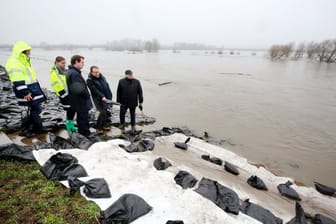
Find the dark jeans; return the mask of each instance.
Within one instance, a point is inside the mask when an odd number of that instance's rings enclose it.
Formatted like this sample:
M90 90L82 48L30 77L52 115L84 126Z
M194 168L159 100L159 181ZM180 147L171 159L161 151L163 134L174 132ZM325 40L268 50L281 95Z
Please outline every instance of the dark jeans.
M89 111L80 111L82 112L77 112L77 119L78 132L83 135L87 137L88 136L91 134L89 124Z
M135 126L135 113L136 107L134 107L122 106L124 105L120 106L120 124L123 125L125 124L125 117L127 110L128 109L129 109L131 117L131 125L134 126Z

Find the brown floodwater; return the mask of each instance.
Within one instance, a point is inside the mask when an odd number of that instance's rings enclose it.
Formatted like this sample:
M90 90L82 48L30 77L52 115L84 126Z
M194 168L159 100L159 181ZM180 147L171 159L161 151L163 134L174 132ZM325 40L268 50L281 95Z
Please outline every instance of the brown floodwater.
M122 77L125 69L132 69L136 77L141 80L144 92L144 114L157 118L157 122L148 129L156 129L165 126L187 126L197 134L202 136L204 131L208 132L211 140L222 141L222 147L229 149L247 158L252 162L263 164L278 175L289 176L308 185L312 185L313 181L318 181L336 187L336 65L313 62L304 60L300 61L290 61L273 62L265 57L265 52L257 52L257 56L252 56L252 52L240 52L240 55L231 55L227 52L221 55L200 51L183 51L179 53L165 51L155 54L149 53L133 54L125 52L112 52L99 49L66 51L47 51L38 49L32 50L33 63L41 84L50 89L49 78L49 70L56 56L62 55L69 59L72 54L79 53L85 56L85 77L91 65L98 65L109 81L115 98L118 79ZM4 64L10 52L0 52L0 64ZM164 82L173 82L162 86L157 85Z

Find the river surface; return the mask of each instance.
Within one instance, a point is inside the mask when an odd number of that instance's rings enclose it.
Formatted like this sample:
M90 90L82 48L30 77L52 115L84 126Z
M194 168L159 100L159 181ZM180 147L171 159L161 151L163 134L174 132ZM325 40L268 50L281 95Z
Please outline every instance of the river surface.
M118 80L123 77L124 69L132 69L136 77L141 81L144 92L144 111L146 115L155 117L158 121L149 129L156 129L166 126L188 127L199 135L203 135L204 130L208 132L211 141L217 142L222 140L222 147L229 149L245 157L254 163L263 164L277 175L289 176L308 185L312 185L314 180L336 187L336 65L305 61L290 61L273 62L265 57L265 52L258 52L254 55L247 51L242 51L238 54L230 55L228 51L221 55L203 51L183 51L176 53L169 51L162 51L158 53L139 53L115 52L98 49L89 50L83 49L69 51L32 49L32 61L39 78L41 85L50 89L49 78L49 69L52 65L55 57L61 55L70 60L71 55L78 53L85 56L85 66L84 70L85 77L91 65L98 65L102 73L107 77L115 97ZM0 64L4 65L7 57L11 55L9 51L0 51ZM157 85L164 82L173 82L162 86Z

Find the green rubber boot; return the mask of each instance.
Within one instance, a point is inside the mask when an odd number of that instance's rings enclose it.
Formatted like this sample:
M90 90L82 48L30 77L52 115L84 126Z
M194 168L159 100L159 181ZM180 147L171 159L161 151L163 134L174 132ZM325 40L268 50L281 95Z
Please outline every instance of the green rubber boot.
M77 129L79 128L75 127L74 122L73 120L66 120L66 129L68 133L76 132L79 130Z

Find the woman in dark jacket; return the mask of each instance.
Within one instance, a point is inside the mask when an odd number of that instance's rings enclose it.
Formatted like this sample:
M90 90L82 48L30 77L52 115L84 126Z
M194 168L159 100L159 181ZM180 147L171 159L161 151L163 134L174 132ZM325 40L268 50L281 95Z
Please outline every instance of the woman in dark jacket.
M97 122L97 134L102 134L104 130L108 130L110 129L106 126L106 122L108 114L108 105L106 104L106 100L112 100L112 93L110 89L109 85L104 76L99 72L99 68L96 66L91 66L89 76L88 74L87 84L91 92L92 97L95 105L97 109L99 112L99 114Z

